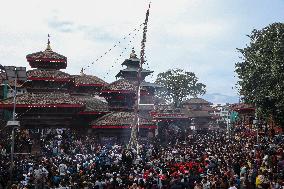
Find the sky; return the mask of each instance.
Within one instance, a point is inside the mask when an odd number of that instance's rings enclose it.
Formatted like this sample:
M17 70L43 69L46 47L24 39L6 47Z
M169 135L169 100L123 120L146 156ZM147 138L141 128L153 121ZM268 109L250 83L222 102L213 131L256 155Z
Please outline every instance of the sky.
M0 64L6 65L24 66L31 70L25 57L27 54L45 50L47 41L47 35L50 34L51 48L56 52L68 57L68 67L65 71L71 74L79 74L82 67L85 73L98 76L108 82L115 81L115 76L122 67L121 63L128 57L133 46L139 56L141 47L142 31L140 24L144 22L145 16L149 1L139 0L87 0L77 1L59 0L40 1L36 0L18 1L11 0L7 1L2 0L0 8ZM148 25L146 48L145 52L147 61L144 67L154 71L153 75L148 77L147 81L155 81L156 75L169 69L178 68L194 72L201 82L206 84L207 93L204 98L214 103L237 102L239 98L235 85L238 79L234 72L236 63L240 61L239 54L236 49L245 47L249 42L247 35L254 29L260 29L274 22L284 22L284 0L175 0L152 0Z

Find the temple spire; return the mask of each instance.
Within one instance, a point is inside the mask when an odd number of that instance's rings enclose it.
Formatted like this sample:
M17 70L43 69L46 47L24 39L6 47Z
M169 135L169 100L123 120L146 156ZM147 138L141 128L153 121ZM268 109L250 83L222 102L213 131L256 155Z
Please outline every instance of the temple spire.
M84 72L84 68L81 68L80 74L81 76L85 75Z
M133 46L132 51L130 55L130 58L137 58L137 54L136 56L134 48Z
M46 50L48 51L52 51L50 44L50 35L48 33L48 39L47 46Z

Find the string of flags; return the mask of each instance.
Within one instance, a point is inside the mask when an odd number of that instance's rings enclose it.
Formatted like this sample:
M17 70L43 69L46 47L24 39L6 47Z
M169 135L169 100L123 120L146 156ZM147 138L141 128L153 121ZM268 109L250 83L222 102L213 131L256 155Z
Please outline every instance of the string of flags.
M110 48L101 55L96 58L94 62L93 60L91 63L91 65L87 65L88 66L83 67L83 71L84 71L88 68L89 68L97 62L106 56L111 51L118 47L122 44L123 40L125 40L133 35L132 38L133 39L134 39L136 35L137 37L137 33L142 29L141 28L144 23L140 24L138 28L135 28L131 31L133 32L128 33L128 35L126 35L122 38L123 39L117 42ZM129 45L131 45L132 41L132 40L129 40L128 46ZM118 55L121 57L122 55L123 54ZM135 31L136 33L134 33Z
M130 37L132 38L128 41L127 46L130 47L133 41L137 35L137 34L141 29L141 27L145 24L143 23L141 24L140 24L138 28L134 28L130 33L122 38L122 40L121 40L116 43L110 48L97 58L96 57L95 61L91 62L91 65L88 65L81 69L84 71L88 68L89 68L97 62L99 61L106 56L109 52L122 45L123 40L125 40ZM118 58L122 58L124 53L126 53L126 50L128 50L125 46L123 50L119 55L119 56L120 57L115 59L115 63L118 63L120 59ZM32 108L33 107L31 107L26 110L26 111L22 113L17 115L17 119L18 118L29 112ZM66 83L64 83L57 88L59 90L66 86ZM106 74L109 75L110 70L111 71L110 68ZM114 66L111 66L111 68L114 68ZM130 36L133 35L132 37ZM104 77L105 79L105 76Z

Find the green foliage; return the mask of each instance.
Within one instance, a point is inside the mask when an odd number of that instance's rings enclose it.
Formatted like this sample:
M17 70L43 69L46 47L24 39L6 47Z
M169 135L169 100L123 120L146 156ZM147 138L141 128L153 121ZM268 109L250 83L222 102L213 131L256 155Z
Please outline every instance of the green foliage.
M253 30L250 36L248 35L251 41L247 47L238 50L242 55L242 61L236 64L236 72L239 78L238 84L240 85L239 91L246 103L255 104L258 109L258 113L267 118L271 115L280 125L284 126L284 53L284 23L274 23L260 30Z
M172 69L162 73L159 73L157 76L156 83L164 87L164 89L159 91L157 95L159 97L164 99L168 102L173 102L174 106L178 107L182 101L186 99L186 97L191 96L195 97L200 94L201 95L202 95L206 92L205 87L207 86L201 83L198 83L198 79L195 75L195 74L191 72L187 72L181 69Z

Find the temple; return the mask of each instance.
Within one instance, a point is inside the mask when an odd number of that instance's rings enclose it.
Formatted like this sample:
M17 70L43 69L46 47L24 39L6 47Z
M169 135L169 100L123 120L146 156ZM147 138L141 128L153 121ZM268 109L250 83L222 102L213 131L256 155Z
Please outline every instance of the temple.
M216 111L212 106L212 103L209 102L201 98L192 98L183 102L183 109L184 113L188 115L192 122L191 123L192 128L198 130L203 130L214 129L218 127L217 124L216 120L218 119L218 116L214 115L213 112Z
M140 60L133 49L128 59L125 59L121 64L123 68L116 75L116 81L109 83L95 76L85 74L83 67L78 75L71 75L63 71L67 66L67 57L53 51L51 47L50 40L48 39L46 50L26 55L26 59L32 69L27 71L27 82L17 84L16 113L16 118L21 124L22 128L73 128L82 131L93 132L101 140L112 137L115 140L129 140L131 129L134 123L134 119L135 115L134 110L136 99L138 69L140 65ZM142 69L138 109L138 115L139 119L138 128L139 139L146 139L159 133L166 141L171 138L171 133L165 133L165 131L182 132L186 135L188 131L193 130L208 129L212 124L214 120L214 116L209 102L199 98L193 98L183 102L183 106L178 109L170 105L159 103L155 103L155 93L161 86L146 81L145 78L154 72L150 70ZM3 72L1 77L4 84L1 88L2 96L0 103L0 108L8 121L7 112L12 112L13 108L13 83L9 83L5 84ZM9 90L7 86L11 86Z
M133 49L128 60L127 58L122 64L122 66L126 66L127 68L120 70L116 76L117 80L103 87L101 91L101 96L105 98L108 103L109 110L112 112L92 122L91 125L101 137L108 136L111 132L113 136L120 136L120 139L129 138L130 134L130 130L133 125L133 121L135 116L134 111L134 107L136 99L137 77L140 61L137 57ZM145 78L153 72L153 71L142 69L141 74L140 100L139 105L139 136L144 137L153 136L155 130L157 126L153 121L150 112L154 107L154 93L156 89L160 87L160 86L153 83L146 82Z
M108 107L106 102L98 96L102 87L108 83L94 76L85 75L82 71L80 75L71 75L60 70L67 68L67 58L64 56L55 52L51 49L50 40L48 39L46 50L26 55L26 58L29 63L30 67L35 69L27 71L27 76L28 80L21 86L27 90L22 94L17 93L16 104L16 110L17 118L20 122L22 127L29 128L71 127L72 128L89 128L89 123L93 120L109 112ZM8 97L0 102L0 108L7 110L12 111L13 107L13 99L11 95L2 95Z

